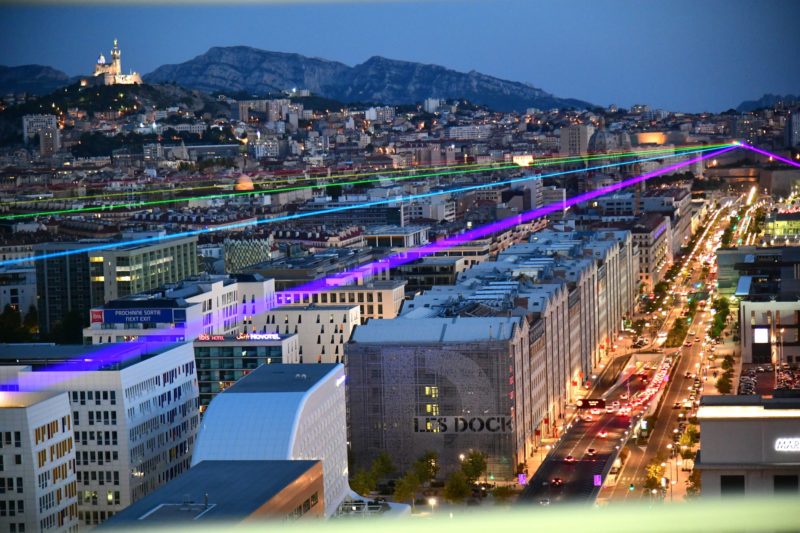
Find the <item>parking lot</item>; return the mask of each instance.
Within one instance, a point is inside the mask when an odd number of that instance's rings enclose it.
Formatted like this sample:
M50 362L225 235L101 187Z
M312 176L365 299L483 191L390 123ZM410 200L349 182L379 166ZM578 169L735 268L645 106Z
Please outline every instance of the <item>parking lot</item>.
M800 369L796 368L790 368L786 365L776 371L773 365L769 364L743 364L742 373L739 380L738 394L743 395L772 395L775 389L790 390L800 390Z

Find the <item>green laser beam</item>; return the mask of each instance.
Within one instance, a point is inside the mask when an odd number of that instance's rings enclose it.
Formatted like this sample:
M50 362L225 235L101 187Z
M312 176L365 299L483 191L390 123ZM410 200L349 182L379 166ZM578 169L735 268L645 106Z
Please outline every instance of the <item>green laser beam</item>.
M597 159L612 159L632 156L649 155L647 151L638 151L619 154L605 154L601 156L582 156L556 161L535 162L528 167L521 167L515 164L504 166L498 166L474 168L386 178L378 178L309 185L252 191L244 191L196 196L192 197L130 202L100 206L94 206L0 216L0 220L11 220L44 216L97 212L137 207L154 206L181 202L273 194L277 193L345 185L357 185L387 181L397 181L435 177L457 174L468 174L493 170L523 169L538 166L546 166ZM674 153L699 148L694 146L677 149L665 149L649 151L650 154L657 153ZM701 148L714 148L718 145L705 145Z

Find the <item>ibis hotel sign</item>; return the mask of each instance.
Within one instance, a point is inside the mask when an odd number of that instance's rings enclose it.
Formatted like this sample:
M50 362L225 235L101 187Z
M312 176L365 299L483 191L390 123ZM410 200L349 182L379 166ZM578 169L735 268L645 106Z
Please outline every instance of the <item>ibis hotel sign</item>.
M414 417L414 432L419 433L448 433L452 434L473 433L513 433L512 420L512 416L484 416L480 417L462 416Z
M780 438L776 439L774 446L774 450L778 452L800 452L800 437L790 437L786 438Z

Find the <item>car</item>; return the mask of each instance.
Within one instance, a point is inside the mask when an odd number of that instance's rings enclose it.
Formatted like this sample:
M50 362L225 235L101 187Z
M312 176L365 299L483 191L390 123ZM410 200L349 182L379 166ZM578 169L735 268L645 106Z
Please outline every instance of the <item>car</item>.
M615 407L611 406L607 406L605 410L607 414L608 413L614 413L615 411Z
M587 456L592 457L596 455L597 451L597 450L593 448L588 448L586 454Z
M583 420L589 422L593 421L593 416L589 414L583 416Z
M544 506L549 506L550 504L550 499L548 498L543 498L539 500L539 505Z
M599 432L598 435L599 438L605 438L608 436L608 432L604 430L603 430Z
M564 462L567 463L573 463L576 461L575 457L571 455L567 455L564 459Z
M559 487L563 486L564 482L562 478L558 477L556 477L551 480L551 486L555 487Z
M756 368L756 372L761 373L765 372L765 369L762 367L760 366Z
M675 401L673 405L673 409L680 409L681 407L681 403L679 401Z
M693 343L690 341L686 341L684 344L685 347L692 347Z
M620 402L615 400L615 401L612 402L612 407L617 408L620 406Z
M594 415L599 415L600 413L600 409L596 408L592 408L590 411L591 414Z
M691 372L688 371L684 374L684 378L688 378L687 379L691 378L692 375Z
M627 393L623 393L620 395L620 399L623 400L627 400L629 397Z

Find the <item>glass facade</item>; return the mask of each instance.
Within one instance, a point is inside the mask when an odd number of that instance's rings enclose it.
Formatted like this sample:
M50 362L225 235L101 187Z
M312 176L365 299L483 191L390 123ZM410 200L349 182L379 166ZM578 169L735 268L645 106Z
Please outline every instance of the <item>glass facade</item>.
M282 364L282 349L280 343L273 346L267 345L258 345L245 342L237 345L195 345L195 359L197 363L197 371L201 413L205 410L213 398L259 366L265 364Z

